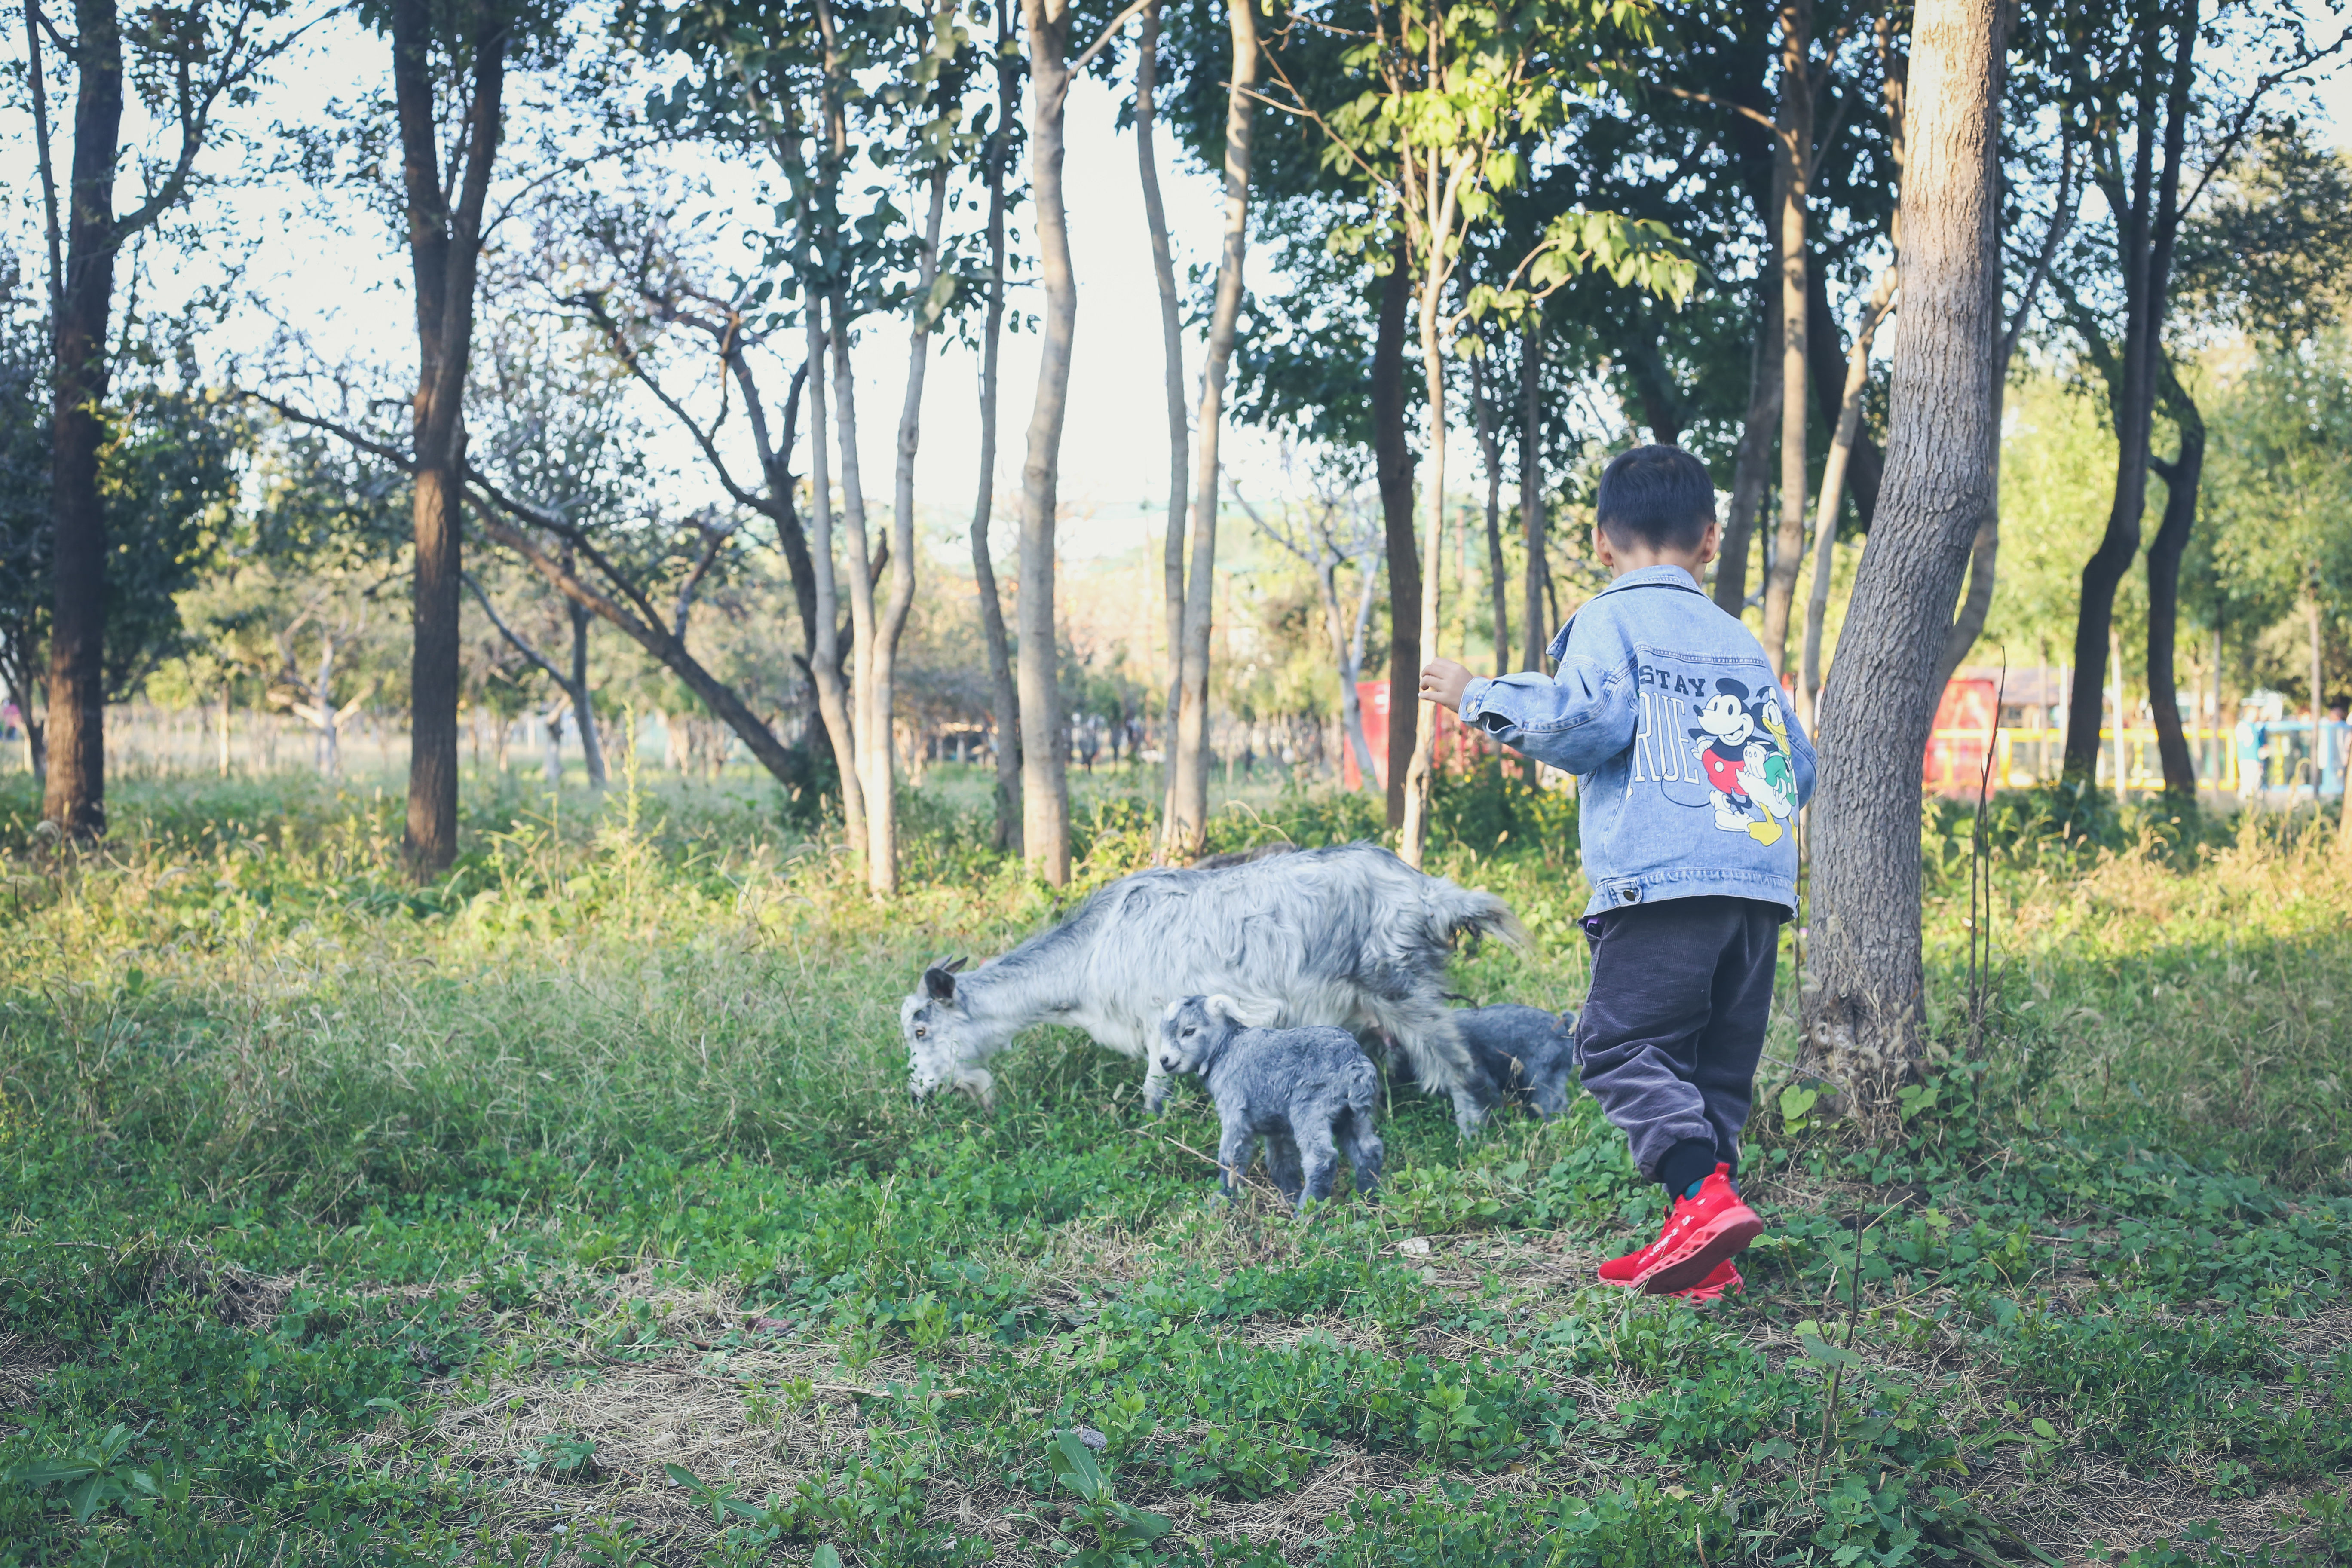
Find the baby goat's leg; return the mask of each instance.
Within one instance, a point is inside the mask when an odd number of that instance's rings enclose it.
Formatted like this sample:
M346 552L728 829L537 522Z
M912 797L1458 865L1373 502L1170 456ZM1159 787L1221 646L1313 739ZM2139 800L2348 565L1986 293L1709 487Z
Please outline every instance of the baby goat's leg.
M1299 1127L1297 1152L1303 1167L1303 1195L1328 1202L1331 1195L1336 1178L1338 1157L1329 1123L1318 1120ZM1301 1201L1295 1191L1292 1194L1294 1205Z
M1222 1130L1219 1154L1221 1190L1229 1197L1234 1195L1246 1172L1253 1154L1254 1137L1245 1122L1237 1120L1225 1122Z
M1154 1055L1147 1051L1147 1073L1143 1089L1143 1105L1148 1114L1157 1115L1160 1113L1170 1090L1171 1077L1161 1067Z
M1367 1093L1335 1122L1334 1130L1352 1168L1356 1194L1368 1200L1375 1200L1384 1163L1384 1144L1375 1130L1370 1094Z
M1302 1174L1302 1144L1287 1131L1269 1131L1265 1140L1269 1175L1276 1188L1294 1207L1297 1205L1305 1179Z

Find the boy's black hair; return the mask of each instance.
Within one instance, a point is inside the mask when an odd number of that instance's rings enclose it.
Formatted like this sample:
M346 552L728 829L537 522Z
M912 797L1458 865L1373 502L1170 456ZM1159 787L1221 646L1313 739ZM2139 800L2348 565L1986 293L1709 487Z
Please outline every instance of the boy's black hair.
M1633 447L1616 457L1606 467L1599 482L1596 510L1598 523L1620 546L1638 542L1654 550L1695 550L1716 516L1716 492L1706 466L1692 454L1670 444Z

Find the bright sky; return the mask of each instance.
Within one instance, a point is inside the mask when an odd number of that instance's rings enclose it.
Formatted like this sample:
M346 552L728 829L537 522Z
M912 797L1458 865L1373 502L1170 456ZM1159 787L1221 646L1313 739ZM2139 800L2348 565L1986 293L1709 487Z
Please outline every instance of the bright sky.
M1070 92L1066 184L1079 302L1067 423L1062 449L1063 553L1073 561L1132 550L1162 524L1167 467L1159 305L1150 270L1133 138L1114 129L1114 94L1087 79ZM322 213L289 181L209 198L196 213L215 246L227 237L251 249L246 284L332 358L349 353L412 376L416 350L405 295L406 263L383 220L352 201ZM942 529L969 516L979 449L976 355L950 341L938 351L929 374L918 478L919 508ZM270 118L316 119L327 100L364 90L385 75L388 52L382 39L341 21L319 31L314 47L282 72L264 108ZM886 506L907 353L903 327L886 322L859 344L861 445L868 497ZM1161 177L1180 269L1213 259L1222 216L1218 181L1174 154L1171 137L1161 136ZM1009 541L1036 365L1038 340L1024 333L1005 340L996 478L1000 544ZM40 266L32 139L21 103L0 112L8 177L0 186L1 217L29 275ZM1242 429L1226 436L1227 466L1263 496L1276 489L1272 443ZM170 296L217 279L215 268L152 250L150 289ZM264 316L240 310L222 336L229 353L257 353L272 329ZM2352 76L2337 73L2320 96L2337 141L2352 131ZM1196 336L1187 343L1187 394L1197 388L1202 345ZM1475 462L1465 444L1453 449L1451 473L1467 482ZM1280 286L1254 264L1254 288ZM53 118L69 120L69 107L52 103Z

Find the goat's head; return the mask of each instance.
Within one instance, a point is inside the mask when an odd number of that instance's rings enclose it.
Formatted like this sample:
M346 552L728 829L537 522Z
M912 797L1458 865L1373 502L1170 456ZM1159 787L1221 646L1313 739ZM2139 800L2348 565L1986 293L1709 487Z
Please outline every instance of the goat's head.
M971 1062L981 1052L971 1020L957 996L957 976L968 961L961 958L926 968L919 989L902 1001L901 1026L908 1054L910 1095L919 1101L944 1086L971 1095L985 1104L992 1098L992 1076Z
M1162 1071L1172 1073L1197 1073L1241 1024L1233 1000L1223 995L1192 995L1171 1002L1163 1012L1160 1039L1154 1049L1154 1061Z

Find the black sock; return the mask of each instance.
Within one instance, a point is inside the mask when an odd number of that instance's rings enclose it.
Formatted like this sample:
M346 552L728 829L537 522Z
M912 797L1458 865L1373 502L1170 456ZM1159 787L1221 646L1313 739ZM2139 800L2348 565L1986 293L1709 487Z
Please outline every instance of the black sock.
M1719 1159L1713 1140L1685 1139L1673 1145L1657 1165L1657 1179L1666 1189L1670 1199L1683 1197L1692 1186L1712 1173Z

